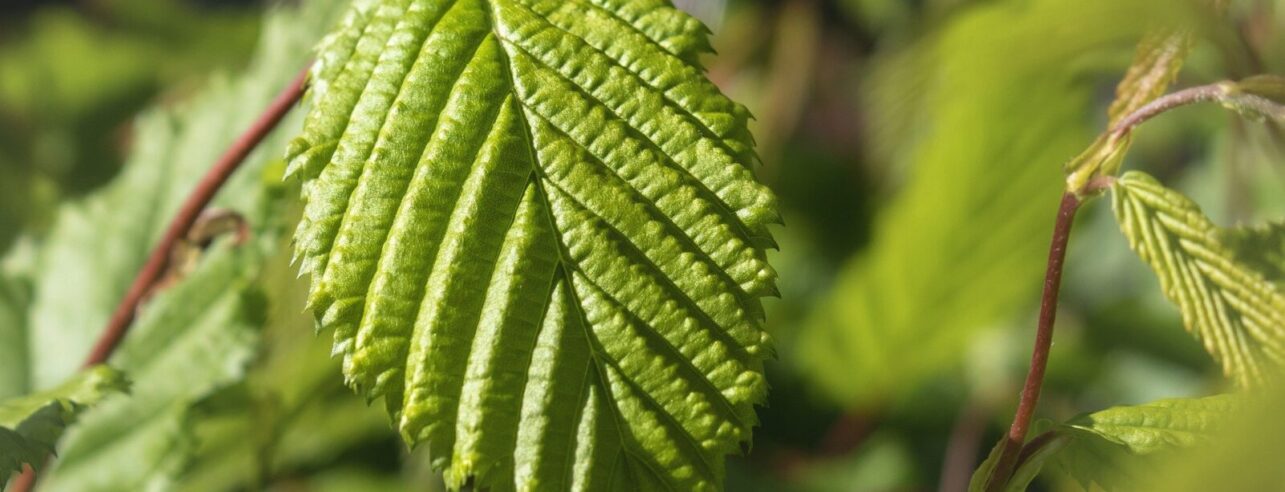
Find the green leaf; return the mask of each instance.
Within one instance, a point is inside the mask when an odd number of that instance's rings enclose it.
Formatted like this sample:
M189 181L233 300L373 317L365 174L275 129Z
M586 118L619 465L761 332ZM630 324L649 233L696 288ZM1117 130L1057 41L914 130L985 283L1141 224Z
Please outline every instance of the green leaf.
M1149 454L1170 449L1192 447L1205 443L1224 418L1238 407L1238 399L1230 394L1191 399L1168 399L1135 406L1119 406L1081 416L1066 422L1065 427L1094 434L1113 443L1121 445L1130 452L1136 454Z
M1047 464L1075 480L1087 490L1127 490L1135 489L1149 476L1154 476L1159 458L1171 456L1178 450L1195 448L1210 442L1215 434L1241 406L1240 398L1231 394L1195 399L1169 399L1136 406L1122 406L1080 416L1039 434L1024 445L1022 459L1005 489L1015 492L1024 491ZM993 466L1003 440L975 473L969 491L983 491L986 478Z
M1133 171L1123 174L1113 187L1113 207L1119 224L1131 247L1156 273L1165 296L1178 306L1187 329L1203 342L1207 351L1222 365L1225 374L1243 386L1253 386L1277 374L1281 363L1285 361L1285 294L1262 273L1245 262L1221 239L1225 234L1202 213L1197 205L1176 191L1166 188L1145 173Z
M268 17L259 52L238 81L216 76L197 98L148 112L135 123L137 145L117 180L80 202L67 204L59 211L57 224L35 249L33 265L3 272L19 292L11 303L0 297L0 317L13 304L18 325L0 331L0 345L20 356L23 368L0 391L26 392L45 387L71 373L86 354L166 224L206 169L259 114L272 98L306 65L309 47L333 21L340 9L324 1L302 11L282 10ZM110 363L129 373L136 383L132 397L116 399L88 412L67 437L55 467L41 479L46 490L138 490L167 487L192 457L191 406L221 387L237 382L257 349L263 302L254 285L264 257L279 248L286 229L286 187L280 182L284 166L280 159L290 135L281 131L265 140L221 190L214 207L232 210L248 222L251 240L238 246L217 239L193 267L170 270L164 285L152 294ZM297 125L302 119L301 112L290 118Z
M304 179L305 212L295 238L301 271L312 274L311 306L323 327L332 329L348 383L370 398L382 397L406 441L428 444L436 466L456 489L475 477L475 486L529 489L715 489L723 480L723 457L748 440L756 419L753 406L765 396L762 362L773 352L762 322L761 296L773 294L775 274L765 261L769 224L779 221L771 192L754 181L747 111L722 95L704 76L696 58L708 49L705 27L664 0L460 0L452 2L358 1L341 26L324 41L313 70L312 110L291 152L290 170Z
M1163 30L1150 33L1139 42L1134 59L1124 77L1117 86L1115 98L1108 110L1108 127L1112 127L1126 116L1164 94L1170 85L1175 81L1194 40L1189 32Z
M974 472L970 480L967 491L970 492L984 492L990 477L998 463L999 458L1007 441L1002 438L992 449L986 458Z
M1183 449L1192 449L1209 443L1232 414L1240 408L1240 399L1232 395L1219 395L1205 398L1162 400L1141 405L1115 407L1075 418L1060 426L1054 432L1069 440L1050 462L1089 490L1094 483L1108 490L1133 490L1148 477L1156 475L1158 459Z
M1164 29L1150 32L1139 41L1131 64L1116 88L1116 96L1109 108L1107 128L1090 147L1066 164L1067 180L1067 189L1078 194L1084 191L1091 179L1100 176L1114 176L1118 173L1124 158L1132 142L1131 133L1118 134L1112 130L1126 117L1164 94L1177 77L1193 44L1193 36L1184 30Z
M11 473L20 471L24 464L39 467L48 455L54 452L55 444L67 425L71 424L82 411L96 404L110 393L127 391L129 385L122 372L100 365L86 370L56 388L20 397L0 401L0 487L7 482Z
M111 359L112 364L130 373L136 382L130 398L108 401L85 414L81 422L67 436L62 453L51 473L42 480L42 489L77 491L144 490L169 487L174 477L186 466L194 445L188 431L187 408L218 388L240 378L253 355L262 314L257 292L249 287L257 266L256 253L249 248L236 249L220 241L185 281L155 297L139 316L124 342ZM135 457L127 462L120 461L122 456Z
M1277 75L1264 74L1248 77L1236 83L1236 90L1249 94L1261 97L1279 104L1285 104L1285 77Z
M1225 490L1232 491L1263 491L1280 490L1285 480L1285 471L1281 457L1285 455L1285 426L1280 426L1280 417L1285 409L1285 387L1275 386L1246 394L1237 411L1224 416L1224 421L1208 444L1187 451L1158 463L1158 472L1149 476L1145 487L1135 487L1128 490L1164 492Z
M1263 274L1266 279L1275 283L1278 291L1285 291L1285 222L1275 222L1256 226L1247 226L1221 230L1220 241L1230 249L1235 257L1249 267Z
M869 245L842 266L832 289L804 326L792 357L828 396L848 406L876 407L918 388L924 380L948 374L961 363L968 342L983 330L1004 326L1035 305L1063 176L1058 167L1090 138L1085 129L1093 91L1082 68L1084 59L1100 55L1104 46L1123 45L1141 36L1144 29L1136 21L1156 11L1173 12L1181 9L1153 9L1146 2L1076 1L992 2L972 8L925 41L892 68L897 71L882 84L870 98L877 117L866 126L883 133L889 117L916 115L914 120L893 125L914 137L898 140L890 168L908 170L903 187L877 217ZM1013 50L1014 46L1040 46L1041 50Z

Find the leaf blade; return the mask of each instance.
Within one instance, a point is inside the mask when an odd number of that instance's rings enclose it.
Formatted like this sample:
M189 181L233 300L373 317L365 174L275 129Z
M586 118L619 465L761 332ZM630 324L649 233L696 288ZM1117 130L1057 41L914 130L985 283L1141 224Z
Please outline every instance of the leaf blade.
M722 456L747 439L766 387L760 370L772 347L761 326L760 297L772 293L775 274L765 260L769 224L778 220L772 195L752 177L753 153L745 109L724 97L703 75L694 57L708 45L699 22L659 0L509 1L462 0L432 5L389 0L356 4L347 22L325 42L314 73L316 106L290 151L291 169L304 179L305 216L295 233L300 269L313 275L310 303L324 328L333 328L347 381L369 398L382 397L406 441L427 443L453 488L469 481L521 488L599 488L633 484L706 490L722 482Z
M66 426L74 422L79 414L89 407L95 405L111 393L128 391L129 383L122 372L100 365L81 372L58 387L32 394L0 401L0 485L6 483L13 472L20 471L24 464L39 468L47 455L54 452L54 445L63 432Z
M1262 274L1244 263L1218 237L1223 234L1200 210L1198 206L1179 193L1164 187L1145 173L1131 171L1121 176L1113 186L1112 204L1119 224L1131 247L1156 273L1164 295L1178 306L1187 329L1203 342L1206 349L1221 365L1225 374L1242 386L1254 386L1274 376L1285 359L1285 294Z

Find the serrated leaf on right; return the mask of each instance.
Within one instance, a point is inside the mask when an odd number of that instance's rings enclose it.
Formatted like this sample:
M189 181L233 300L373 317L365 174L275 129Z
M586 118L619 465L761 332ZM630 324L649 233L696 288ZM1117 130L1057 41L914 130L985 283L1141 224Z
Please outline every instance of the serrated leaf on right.
M1144 172L1131 171L1120 177L1113 186L1113 207L1119 224L1131 247L1156 273L1165 296L1178 306L1187 329L1202 341L1206 349L1222 366L1224 373L1242 386L1254 386L1269 378L1285 360L1285 294L1262 272L1247 263L1224 240L1226 233L1203 214L1197 205L1177 191L1165 187Z

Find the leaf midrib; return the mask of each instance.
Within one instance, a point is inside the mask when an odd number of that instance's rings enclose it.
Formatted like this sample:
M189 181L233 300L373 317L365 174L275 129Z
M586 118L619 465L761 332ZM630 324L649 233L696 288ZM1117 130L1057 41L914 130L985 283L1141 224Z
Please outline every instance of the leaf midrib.
M611 396L610 401L616 401L609 383L606 379L604 363L600 353L603 349L592 341L596 339L590 329L591 324L569 271L571 264L563 238L551 209L549 196L544 187L545 177L539 164L539 154L535 148L533 133L527 120L527 113L530 109L516 91L518 82L511 65L510 48L523 49L501 35L497 29L496 0L483 0L489 8L485 9L492 34L500 44L503 60L501 65L508 79L510 90L521 127L532 167L532 183L543 206L544 215L555 241L558 257L558 264L555 268L555 276L560 275L565 283L586 338L593 371L597 374L598 382L605 396ZM652 472L655 477L670 490L675 490L664 475L652 468L652 464L636 455L625 438L626 425L617 405L607 404L611 416L616 425L616 433L620 443L620 452L629 455ZM659 412L663 421L692 446L705 472L713 476L714 468L705 455L704 450L686 428L676 421L666 412ZM740 218L733 216L738 224ZM549 302L554 302L552 293ZM720 398L722 394L716 391ZM655 404L655 400L648 397Z

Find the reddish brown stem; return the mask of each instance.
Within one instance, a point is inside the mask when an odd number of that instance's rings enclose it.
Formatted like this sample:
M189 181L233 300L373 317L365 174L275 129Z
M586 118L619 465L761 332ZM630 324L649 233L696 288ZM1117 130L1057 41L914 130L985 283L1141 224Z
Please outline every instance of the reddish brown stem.
M110 319L106 327L84 363L85 367L105 362L126 334L142 300L165 272L171 250L186 234L221 187L251 152L281 120L302 96L308 71L304 69L276 98L254 124L237 139L198 183L166 230L161 240L154 249Z
M1125 117L1110 130L1117 134L1126 134L1143 123L1158 115L1175 108L1198 103L1219 100L1228 94L1227 82L1221 82L1212 84L1187 88L1157 98Z
M263 114L242 134L201 179L182 205L118 306L82 366L89 367L106 362L129 330L140 304L166 271L171 252L177 243L185 237L202 212L229 178L247 157L278 124L303 95L308 72L306 67L270 104ZM14 481L10 492L29 492L34 485L36 475L31 467L27 467Z
M1030 367L1020 398L1015 417L1001 449L1000 455L988 480L986 490L990 492L1002 490L1013 471L1032 420L1042 386L1050 349L1066 250L1074 217L1081 203L1072 192L1063 195L1056 219L1048 258L1037 330Z

